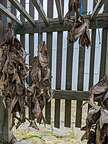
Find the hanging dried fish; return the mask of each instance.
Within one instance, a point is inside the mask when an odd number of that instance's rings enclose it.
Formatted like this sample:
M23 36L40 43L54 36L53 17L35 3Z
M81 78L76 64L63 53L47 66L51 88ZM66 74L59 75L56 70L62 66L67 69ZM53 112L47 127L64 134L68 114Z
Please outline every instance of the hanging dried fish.
M18 121L16 128L17 128L26 120L30 121L30 126L31 126L38 129L36 122L40 124L42 120L45 122L45 119L42 112L44 107L45 101L45 97L49 96L50 98L51 93L50 72L49 65L49 61L48 50L45 44L45 42L42 43L39 50L38 56L33 58L32 64L30 68L30 70L25 63L24 50L19 40L13 36L12 26L9 22L8 27L4 39L0 44L0 93L4 96L6 101L9 100L11 106L12 100L16 99L16 103L12 110L13 116L13 127L15 124L15 119L19 120ZM31 104L31 108L33 119L27 119L25 116L25 110L24 112L25 106L26 106L30 107ZM25 86L25 81L26 75L27 77L29 72L31 79L31 81L32 85L27 88ZM18 112L19 116L16 115L16 112Z
M81 140L88 139L88 144L94 143L98 144L98 143L102 144L106 144L108 141L108 81L107 77L104 77L104 78L100 80L97 84L92 87L89 92L90 96L90 103L92 107L89 111L86 121L86 126L81 129L81 130L85 130L86 131L84 135L83 135ZM95 103L96 102L94 102L97 97L99 97L99 99L101 102L101 104L99 108ZM101 94L101 98L100 96Z
M36 119L38 123L41 123L42 119L45 123L45 120L42 112L44 107L44 101L45 97L50 96L51 92L50 91L51 89L50 76L49 61L48 50L45 44L45 42L43 42L40 47L39 50L38 56L34 57L31 65L31 69L30 73L32 82L32 86L28 89L30 89L32 93L31 98L32 112L34 119Z
M79 0L69 0L69 2L68 6L69 12L73 11L76 12L76 15L79 16L79 9L80 5Z
M69 32L68 38L69 42L74 42L79 39L80 48L81 47L89 47L90 45L90 41L89 32L88 27L89 29L89 21L84 19L83 16L81 16L79 11L80 7L79 0L69 0L69 3L68 12L65 17L66 21L67 19L67 24L70 23L71 19L71 17L75 12L75 18L74 23L72 20L72 25L73 23L72 27ZM74 12L72 15L71 12Z
M0 80L0 87L4 97L5 97L6 102L8 99L10 102L10 107L14 98L17 99L18 97L18 100L15 106L12 111L13 115L13 119L16 117L16 112L19 112L20 116L20 121L23 121L25 113L24 115L24 111L25 101L26 93L27 89L25 87L24 80L27 73L27 69L24 60L24 50L20 42L17 38L14 37L12 28L12 24L10 23L9 22L8 27L3 40L0 44ZM14 121L13 120L13 125L14 125ZM22 116L23 114L23 118Z

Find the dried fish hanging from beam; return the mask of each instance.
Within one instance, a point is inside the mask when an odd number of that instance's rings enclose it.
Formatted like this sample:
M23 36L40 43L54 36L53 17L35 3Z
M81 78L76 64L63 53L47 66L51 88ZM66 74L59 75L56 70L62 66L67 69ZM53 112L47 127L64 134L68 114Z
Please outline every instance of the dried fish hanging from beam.
M14 121L15 118L17 118L16 113L17 112L19 112L20 117L20 121L23 121L25 115L24 112L25 102L25 98L27 94L27 89L25 88L25 84L24 82L26 75L27 77L28 69L25 64L24 55L24 50L20 42L17 38L14 37L11 23L8 23L8 28L6 32L3 40L0 44L0 91L4 97L5 102L5 106L7 101L10 102L10 107L12 107L10 113L13 113L13 125L15 124Z
M12 114L13 112L13 126L15 126L15 119L19 120L18 121L16 128L18 128L21 124L27 120L30 122L30 126L34 127L34 128L38 129L36 122L40 124L42 120L45 122L45 119L42 112L45 102L45 97L50 98L51 94L51 89L50 74L49 63L48 50L45 44L45 42L43 42L39 50L39 55L36 57L34 57L32 63L31 68L28 69L28 68L25 63L24 54L24 50L19 40L14 37L12 29L12 26L9 22L8 27L4 39L0 44L0 93L4 96L5 102L5 104L7 100L10 101L10 106L12 107L11 112ZM25 106L29 106L30 104L32 107L32 111L33 119L27 118L25 116ZM28 75L29 74L30 74L32 82L32 86L27 88L25 86L25 79ZM13 100L17 102L12 106ZM16 115L16 112L18 112L19 116Z
M34 57L32 61L31 69L30 74L32 82L32 86L28 89L31 91L31 96L32 102L31 100L32 110L32 114L34 118L35 119L36 119L39 124L40 124L43 119L43 122L45 122L45 119L42 112L43 109L45 104L45 98L50 98L51 94L51 89L50 74L49 63L48 50L45 44L45 42L43 42L40 47L39 49L38 56Z
M96 144L100 143L103 144L107 144L108 140L108 78L106 77L105 77L101 80L95 85L90 89L89 93L90 97L89 97L90 99L89 104L91 105L91 109L89 110L88 115L86 121L86 126L81 129L81 130L85 130L86 131L84 135L82 136L82 140L87 139L88 139L88 143L86 144L91 144L91 143L95 144L96 142ZM99 106L98 107L95 103L96 98L97 99L101 102L101 105Z
M79 10L80 12L80 4L79 0L69 0L68 11L68 12L65 17L66 21L67 19L67 24L71 22L71 23L75 23L74 24L69 32L68 39L68 41L73 42L74 42L79 39L80 48L81 47L89 47L90 43L89 32L88 28L89 26L89 21L85 20L84 19L82 15L81 17ZM75 21L73 21L73 18L71 21L71 17L75 12Z

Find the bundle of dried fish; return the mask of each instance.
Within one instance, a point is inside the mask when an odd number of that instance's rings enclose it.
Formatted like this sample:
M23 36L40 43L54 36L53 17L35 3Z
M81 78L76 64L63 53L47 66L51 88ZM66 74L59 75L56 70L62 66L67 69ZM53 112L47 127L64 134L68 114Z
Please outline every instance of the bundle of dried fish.
M85 134L82 136L82 140L86 138L87 140L88 138L88 144L94 143L98 144L98 143L102 144L106 144L108 141L108 80L105 76L103 79L99 81L96 85L91 88L89 94L90 92L90 103L92 107L89 111L86 121L86 126L82 128L82 130L86 130ZM100 107L95 104L95 102L94 102L97 97L98 97L98 98L101 102L101 103Z
M50 80L50 70L48 64L49 64L48 51L47 46L46 48L45 42L43 42L39 50L38 56L34 57L32 62L31 65L31 70L30 74L32 82L32 86L28 88L30 89L32 93L31 94L31 100L32 110L32 114L34 118L35 119L36 119L38 123L41 123L42 119L45 123L45 121L42 111L44 107L45 97L50 96L50 88L51 90L50 85L51 87Z
M13 36L12 26L9 22L8 27L5 36L3 40L0 44L0 93L5 97L5 103L7 102L6 101L10 101L10 107L12 104L14 100L16 102L11 110L13 114L13 127L15 124L15 118L17 118L18 122L16 127L18 128L26 119L30 122L30 126L31 126L38 129L36 122L41 123L42 119L45 123L45 119L43 115L42 111L44 107L45 97L49 96L49 98L51 94L50 71L48 64L49 62L48 54L48 50L46 47L45 42L43 42L39 50L39 54L38 56L33 58L33 60L31 64L31 70L29 70L25 63L24 50L19 40ZM25 106L31 107L32 115L32 120L30 117L28 118L25 117ZM32 85L27 88L25 86L25 79L28 75L29 72L29 74L31 78L31 81ZM18 111L19 115L16 115Z
M69 32L68 39L70 42L75 42L79 37L79 41L80 47L89 47L90 45L89 30L88 31L89 25L89 21L85 20L80 14L79 9L80 9L79 0L69 0L69 6L68 10L69 8L67 15L66 13L65 19L67 20L67 24L69 19L71 20L71 17L75 12L75 16L76 14L75 18L74 25L72 25L72 27ZM73 11L74 13L72 13ZM73 24L73 21L72 22Z
M25 98L27 89L25 87L24 80L27 73L27 69L24 60L24 50L20 42L17 38L15 38L13 34L11 22L10 24L9 22L8 27L8 28L5 35L3 40L0 44L0 85L1 85L0 89L2 93L5 98L5 103L7 100L10 101L10 107L14 99L17 101L15 106L13 110L12 110L14 118L15 118L16 114L16 111L18 111L20 115L24 115L23 112L25 104Z
M69 0L68 7L68 11L65 17L67 18L71 18L72 15L75 11L78 18L79 14L79 10L80 6L79 0Z

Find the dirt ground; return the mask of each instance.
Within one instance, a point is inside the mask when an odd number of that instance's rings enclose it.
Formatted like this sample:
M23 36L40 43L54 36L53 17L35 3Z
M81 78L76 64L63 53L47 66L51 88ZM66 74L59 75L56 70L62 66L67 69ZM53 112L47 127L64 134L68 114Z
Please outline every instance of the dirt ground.
M46 128L42 126L40 126L40 130L38 131L32 128L28 127L28 125L26 124L22 125L15 133L15 135L18 141L16 144L86 144L86 140L85 142L81 142L80 139L82 134L84 134L80 131L81 130L77 128L67 129L69 128L64 128L60 129L52 128L51 127L47 125L47 127Z
M76 105L75 101L72 101L72 110L71 119L72 123L71 124L71 128L65 128L64 125L64 101L61 101L61 108L60 123L61 121L60 129L54 128L53 123L54 125L54 101L52 101L52 106L51 113L52 111L51 119L52 117L51 122L53 124L49 125L45 125L47 126L45 128L44 125L39 125L39 131L34 129L30 127L28 127L29 125L30 124L26 123L22 125L16 131L14 128L14 132L16 139L17 137L18 142L15 144L86 144L86 141L81 142L80 139L84 132L80 131L80 129L79 128L75 128L75 123L76 109ZM87 107L85 106L83 107L82 116L82 125L85 125L85 121L87 113Z

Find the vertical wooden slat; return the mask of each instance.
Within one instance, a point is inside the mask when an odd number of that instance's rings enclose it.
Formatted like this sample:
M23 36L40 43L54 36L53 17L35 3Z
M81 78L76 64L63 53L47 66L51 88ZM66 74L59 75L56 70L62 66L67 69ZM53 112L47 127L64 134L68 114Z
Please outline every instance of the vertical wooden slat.
M67 45L67 56L66 71L66 90L71 90L72 84L72 70L73 56L73 44L68 42ZM70 127L71 125L71 100L65 100L65 127Z
M20 40L23 47L25 50L25 34L20 34ZM20 19L22 22L23 24L25 22L25 18L20 14ZM23 0L20 0L21 5L25 8L25 0L21 1ZM23 109L23 113L25 116L26 113L26 109ZM14 11L15 7L13 10L15 13L16 11L15 9Z
M95 50L96 36L96 29L94 29L92 30L91 39L91 45L90 58L90 67L89 80L89 89L93 84L94 70L94 66L95 54Z
M94 70L94 66L95 56L95 51L96 37L96 29L92 29L91 34L91 45L90 58L90 65L89 78L89 88L90 90L91 86L93 86ZM90 104L89 106L88 104L88 111L89 109L90 108L91 108ZM95 1L93 4L93 9L95 6Z
M78 74L78 89L79 91L83 91L83 86L84 72L84 64L85 50L84 48L79 48L79 67L78 71L79 69ZM76 127L81 127L82 113L82 101L77 101L76 114Z
M42 41L42 33L39 32L38 35L38 48L39 48ZM43 19L39 16L41 15L38 15L38 20L42 21L41 20ZM40 0L40 1L43 7L43 0Z
M106 45L107 49L106 54L106 58L105 71L106 76L108 77L108 27L106 31L107 35ZM105 4L104 11L105 13L108 12L108 1L106 1Z
M56 72L57 70L56 75L56 89L59 90L61 89L61 75L62 71L61 73L62 67L62 50L63 36L63 32L58 32L57 37L57 65ZM56 99L55 100L55 113L54 126L58 128L60 127L60 100Z
M2 17L3 27L3 34L5 32L7 25L7 17L3 15ZM3 4L6 8L7 6L7 0L2 0L0 1L2 5Z
M107 43L107 29L105 28L103 28L102 35L102 46L101 57L100 70L100 77L99 75L100 79L105 75L105 69L106 57Z
M31 65L32 60L34 56L34 33L30 33L29 36L29 65ZM31 0L29 0L29 13L34 19L34 8ZM30 104L29 111L29 118L32 119L33 119L32 110L31 106L32 107Z
M102 44L101 57L100 70L100 74L99 78L101 79L105 74L106 63L106 59L107 45L107 32L108 28L103 28L102 35ZM105 1L104 8L104 13L108 12L108 1Z
M62 53L63 39L63 32L58 32L57 35L57 58L56 73L56 89L59 90L61 89L61 78L62 70L61 72L62 68ZM55 100L55 111L54 122L54 126L58 128L60 127L60 100L56 99ZM61 0L63 10L64 12L64 0Z
M16 11L15 7L11 4L11 11L16 17Z
M81 48L80 46L79 51L79 60L78 75L78 84L77 88L79 91L83 91L83 87L84 73L84 66L85 52L85 48ZM76 127L81 127L82 113L82 101L77 101L76 110L76 124L75 122ZM87 5L86 0L83 0L83 8L85 12L87 8Z
M90 66L89 79L89 90L93 85L94 72L94 68L95 54L95 50L96 36L96 29L94 29L92 30L91 39L92 37L91 41L91 45L90 58ZM88 111L91 107L88 103Z
M21 34L20 37L21 42L24 48L25 48L25 34ZM20 20L23 22L25 22L25 18L21 15L20 16ZM25 0L22 1L22 0L20 2L23 7L25 8ZM15 11L14 9L13 11Z
M50 71L52 68L52 33L47 33L47 45L50 58L49 56L49 61ZM47 124L50 124L51 122L51 102L47 102L49 101L46 99L45 114L45 116ZM52 18L53 16L53 1L49 0L48 0L47 5L47 10L48 8L47 13L48 18Z

